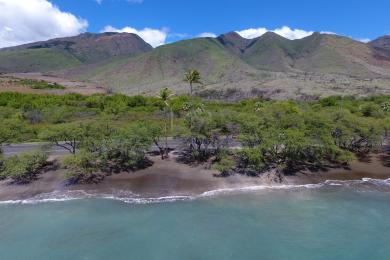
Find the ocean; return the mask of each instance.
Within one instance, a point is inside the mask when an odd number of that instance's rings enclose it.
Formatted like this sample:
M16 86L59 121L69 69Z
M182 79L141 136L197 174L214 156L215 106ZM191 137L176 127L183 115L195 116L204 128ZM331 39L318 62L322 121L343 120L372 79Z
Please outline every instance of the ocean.
M194 259L348 259L390 259L390 181L363 180L359 182L334 182L323 185L310 185L293 187L269 188L252 188L237 190L224 190L209 192L195 198L177 197L154 199L75 196L56 196L24 201L0 202L0 260L37 259L41 260L50 259L165 259L173 260Z

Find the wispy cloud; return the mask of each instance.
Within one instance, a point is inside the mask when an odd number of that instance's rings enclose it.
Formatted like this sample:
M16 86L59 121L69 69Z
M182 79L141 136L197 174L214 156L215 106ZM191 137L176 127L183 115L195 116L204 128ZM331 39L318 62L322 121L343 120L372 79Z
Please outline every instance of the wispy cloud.
M156 47L165 44L167 39L168 29L166 28L158 29L148 28L144 28L139 30L132 27L128 26L121 28L116 28L112 26L109 25L105 27L104 28L101 32L120 32L133 33L138 35L145 41L154 47Z
M359 38L355 40L365 43L367 43L371 41L371 39L367 38Z
M203 38L201 37L212 37L214 38L218 36L214 33L210 32L204 32L199 34L195 37Z

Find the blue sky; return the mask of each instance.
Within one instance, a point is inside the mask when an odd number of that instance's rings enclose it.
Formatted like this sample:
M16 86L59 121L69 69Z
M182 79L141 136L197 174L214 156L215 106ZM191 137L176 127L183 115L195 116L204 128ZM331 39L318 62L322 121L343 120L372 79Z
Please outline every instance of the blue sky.
M82 31L100 32L109 26L110 30L125 31L130 28L140 32L146 27L163 33L165 37L157 40L148 38L160 36L156 34L150 35L143 31L149 41L154 41L154 45L170 42L181 39L193 37L206 32L212 33L217 35L229 31L243 31L249 29L261 29L250 35L248 31L242 34L244 36L253 37L265 30L274 30L287 25L291 30L298 29L303 31L291 32L284 30L292 38L297 38L313 31L331 32L352 37L356 39L372 39L390 33L390 1L382 0L358 1L315 0L287 1L278 0L266 1L244 0L237 1L233 0L218 1L204 0L191 1L173 0L28 0L32 2L47 2L60 12L70 13L76 18L79 24L73 24L71 28L59 28L62 32L46 32L41 35L48 37L53 34L60 36ZM11 20L10 24L3 24L3 31L9 33L8 38L12 37L10 28L15 31L16 24ZM23 0L0 0L0 5L4 2L10 6ZM1 19L2 12L0 7L0 38L2 23ZM22 15L15 14L15 20ZM12 42L9 38L8 45Z
M196 35L203 32L213 32L218 34L234 30L241 30L249 28L265 27L271 29L286 26L312 31L331 31L340 34L349 35L355 38L374 38L381 35L390 34L390 1L382 0L372 0L368 1L316 0L287 1L277 0L267 1L245 0L236 1L232 0L217 1L205 0L190 1L176 0L152 0L136 1L139 3L130 3L125 0L102 0L100 5L94 0L54 0L53 2L63 10L68 11L89 21L89 31L98 32L108 24L118 28L129 26L139 29L146 27L157 28L168 27L171 33Z

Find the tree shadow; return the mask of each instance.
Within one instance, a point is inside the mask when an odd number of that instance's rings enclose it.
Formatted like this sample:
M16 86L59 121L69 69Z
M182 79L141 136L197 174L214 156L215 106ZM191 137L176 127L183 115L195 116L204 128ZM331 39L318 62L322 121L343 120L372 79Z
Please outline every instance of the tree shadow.
M211 154L207 155L203 155L195 157L191 154L191 152L185 150L180 152L179 152L177 157L176 158L176 162L183 164L185 164L191 166L197 166L204 163L208 162L208 161L212 156Z
M55 160L56 161L48 161L45 166L41 169L40 169L38 173L34 174L30 177L20 181L16 180L13 180L9 181L7 185L26 185L38 180L42 179L42 174L44 174L51 171L57 171L60 167L59 163Z
M356 153L357 160L360 162L367 163L371 163L372 161L372 156L371 154L363 153L358 153L357 155Z
M383 154L379 156L379 159L384 167L390 167L390 154Z
M289 176L293 176L299 173L305 174L306 171L309 171L313 173L323 172L327 172L333 169L338 169L351 170L350 166L348 164L344 163L331 162L325 163L315 163L303 162L303 163L292 165L283 169L282 171L284 175Z

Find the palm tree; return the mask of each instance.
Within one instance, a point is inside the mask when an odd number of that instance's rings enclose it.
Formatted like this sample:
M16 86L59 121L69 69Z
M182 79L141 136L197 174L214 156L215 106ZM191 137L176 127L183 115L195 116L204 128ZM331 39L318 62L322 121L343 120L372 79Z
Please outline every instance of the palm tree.
M164 110L166 113L166 118L168 114L168 110L170 113L170 122L171 126L170 129L172 133L173 125L173 115L170 103L171 100L174 95L174 93L172 93L172 91L167 88L163 88L165 89L161 89L157 97L162 102L164 106ZM164 124L165 140L165 156L168 157L168 134L167 119Z
M185 81L189 83L190 87L190 93L191 97L193 93L193 84L202 84L200 80L201 78L200 74L197 70L193 69L191 69L185 73Z

